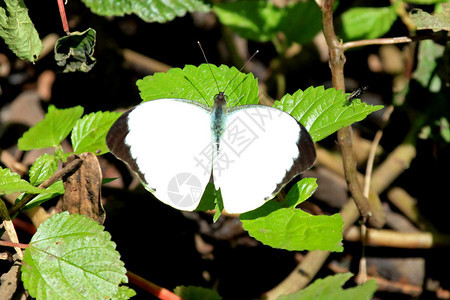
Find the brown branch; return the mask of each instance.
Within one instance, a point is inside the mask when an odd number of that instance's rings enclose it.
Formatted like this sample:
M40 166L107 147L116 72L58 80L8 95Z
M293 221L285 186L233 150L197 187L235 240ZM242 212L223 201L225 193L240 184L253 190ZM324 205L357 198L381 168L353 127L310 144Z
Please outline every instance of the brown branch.
M342 152L345 175L349 190L359 210L364 222L370 217L369 222L371 226L379 228L383 225L383 218L371 211L370 205L367 199L364 195L361 186L358 181L356 166L356 159L353 152L352 141L352 128L348 126L338 131L338 142ZM338 40L334 30L333 19L333 9L334 0L327 0L323 2L322 10L323 26L323 32L329 48L330 58L329 63L332 75L333 86L339 90L345 91L344 74L345 55L342 43Z
M56 172L48 179L37 187L41 189L45 189L57 181L62 179L62 177L70 173L79 168L83 161L80 159L76 159L61 169ZM18 212L28 203L38 195L35 194L26 194L22 199L22 200L15 205L9 210L9 215L14 216Z

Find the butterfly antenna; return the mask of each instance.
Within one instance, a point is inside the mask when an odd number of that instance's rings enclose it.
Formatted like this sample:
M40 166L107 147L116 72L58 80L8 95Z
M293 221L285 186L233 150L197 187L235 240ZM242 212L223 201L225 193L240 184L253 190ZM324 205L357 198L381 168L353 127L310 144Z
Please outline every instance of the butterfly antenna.
M212 69L208 61L205 53L201 45L200 41L197 41L199 47L208 66L210 70L214 80L218 89L219 94L220 93L220 89L217 81L213 71L212 70Z
M257 53L259 53L259 50L256 50L255 52L247 61L239 70L234 76L228 83L223 92L225 93L225 91L233 80L235 79L240 72L244 69Z

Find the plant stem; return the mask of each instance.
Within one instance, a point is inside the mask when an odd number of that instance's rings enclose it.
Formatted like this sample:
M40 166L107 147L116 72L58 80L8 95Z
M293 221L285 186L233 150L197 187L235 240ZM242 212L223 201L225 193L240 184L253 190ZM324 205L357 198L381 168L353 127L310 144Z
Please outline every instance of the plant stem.
M352 41L344 43L342 46L343 51L345 51L351 48L360 47L370 45L377 45L392 44L405 43L409 43L413 41L413 39L409 37L405 36L401 37L383 38Z
M0 245L3 246L7 246L12 247L25 249L25 248L29 247L29 244L17 243L9 241L6 241L0 240Z
M63 27L63 29L68 36L70 33L70 32L66 16L64 2L63 0L57 0L59 10Z
M62 179L62 177L63 177L69 173L70 173L79 168L83 161L80 159L75 159L75 160L68 164L63 168L54 173L51 177L38 186L38 188L44 189L48 187L57 181ZM22 199L22 200L12 207L9 212L11 216L14 216L19 211L37 195L35 194L26 194Z
M127 276L129 279L131 284L133 284L147 291L153 295L163 300L182 300L182 298L181 298L169 290L168 290L157 285L138 275L130 271L127 271Z

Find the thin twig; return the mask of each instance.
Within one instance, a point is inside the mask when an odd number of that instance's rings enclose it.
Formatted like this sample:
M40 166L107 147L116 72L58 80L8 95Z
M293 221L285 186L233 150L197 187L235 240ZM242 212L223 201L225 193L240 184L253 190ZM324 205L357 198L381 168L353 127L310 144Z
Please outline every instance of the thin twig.
M360 47L370 45L379 45L392 44L405 43L409 43L413 41L413 39L409 37L405 36L404 37L400 37L382 38L374 39L360 40L347 42L342 45L343 52L351 48Z
M79 168L82 163L82 159L76 159L64 167L56 172L48 179L37 187L41 189L45 189L57 181L63 179L61 178ZM10 215L13 216L19 211L28 203L38 195L35 194L26 194L22 199L22 200L12 207L9 211Z

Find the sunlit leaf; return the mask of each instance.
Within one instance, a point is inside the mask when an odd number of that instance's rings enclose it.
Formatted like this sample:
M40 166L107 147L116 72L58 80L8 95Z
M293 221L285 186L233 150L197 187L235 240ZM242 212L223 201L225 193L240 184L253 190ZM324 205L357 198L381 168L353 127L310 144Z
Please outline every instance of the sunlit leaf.
M105 16L123 16L127 14L135 14L146 22L158 22L163 23L171 20L178 16L179 17L183 16L188 12L192 12L197 11L202 12L206 12L210 10L210 6L206 1L198 0L171 0L167 1L163 0L118 0L114 1L104 0L82 0L94 13Z
M70 215L65 212L53 216L42 224L31 240L29 247L25 250L23 265L21 269L23 283L31 296L37 299L109 299L116 298L119 294L119 284L127 282L126 271L118 253L115 249L116 245L111 240L110 234L100 225L91 219L81 215Z
M4 3L0 7L0 36L5 42L11 50L13 52L20 58L35 63L43 48L39 35L28 15L28 10L25 5L23 0L5 0Z
M276 248L299 251L302 250L317 250L342 251L342 231L344 223L341 216L337 214L330 216L320 215L314 216L294 207L310 197L317 187L316 179L312 178L305 178L296 184L288 193L284 202L279 202L275 200L269 201L258 209L239 215L244 229L248 231L249 235L266 245Z
M307 287L295 293L277 298L277 300L343 300L348 299L371 300L377 288L376 280L370 280L363 284L352 288L343 289L342 286L354 275L351 273L344 273L326 277L322 279L318 279Z
M38 123L22 135L18 142L18 146L22 151L51 147L57 147L68 135L77 121L83 113L84 108L80 106L64 109L58 109L54 106L50 105L47 113L43 120Z

